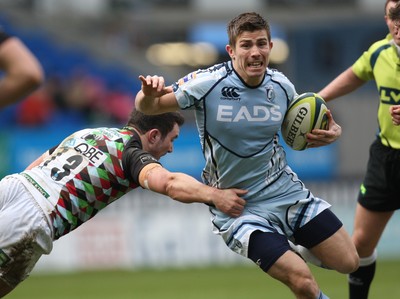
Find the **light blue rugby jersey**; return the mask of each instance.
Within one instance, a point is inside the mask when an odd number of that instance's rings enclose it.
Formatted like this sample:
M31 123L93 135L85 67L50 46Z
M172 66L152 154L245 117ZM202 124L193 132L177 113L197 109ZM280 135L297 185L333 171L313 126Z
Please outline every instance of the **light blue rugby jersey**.
M257 193L264 189L277 179L287 164L285 153L279 142L278 132L280 128L289 103L297 94L293 85L283 74L275 70L268 69L262 83L256 87L248 87L233 69L231 62L226 62L207 69L196 71L184 77L174 84L174 91L181 109L194 109L202 148L206 160L206 164L203 170L203 178L207 184L221 188L235 187L250 190L245 197L248 201L253 199L257 201Z

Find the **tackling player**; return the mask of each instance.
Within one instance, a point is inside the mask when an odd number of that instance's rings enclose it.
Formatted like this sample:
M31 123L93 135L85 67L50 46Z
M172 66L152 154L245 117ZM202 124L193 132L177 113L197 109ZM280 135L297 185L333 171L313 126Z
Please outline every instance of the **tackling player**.
M50 253L54 241L75 229L96 215L98 211L139 186L168 196L183 203L199 202L214 206L231 217L236 217L241 214L245 202L241 197L247 191L235 189L222 190L205 185L193 178L182 173L171 173L160 165L158 159L173 149L173 141L177 138L184 119L179 113L168 113L157 116L146 116L137 111L133 111L127 125L123 128L105 128L85 129L74 133L36 160L22 173L10 175L1 180L0 185L0 297L5 296L27 277L41 255Z

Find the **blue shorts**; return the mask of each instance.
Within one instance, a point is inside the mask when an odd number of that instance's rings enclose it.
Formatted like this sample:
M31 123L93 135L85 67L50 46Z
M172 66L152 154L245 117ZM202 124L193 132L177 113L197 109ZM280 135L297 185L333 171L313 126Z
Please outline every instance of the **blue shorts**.
M285 252L290 249L288 241L310 248L318 244L331 236L342 226L342 222L330 211L330 204L312 194L289 168L281 176L278 181L258 194L254 201L248 201L241 216L234 218L228 217L212 207L214 233L221 235L228 247L233 251L245 257L249 257L250 242L255 240L251 237L254 232L259 231L266 234L258 234L253 235L263 235L262 239L267 238L268 242L262 241L263 248L264 269L268 268Z

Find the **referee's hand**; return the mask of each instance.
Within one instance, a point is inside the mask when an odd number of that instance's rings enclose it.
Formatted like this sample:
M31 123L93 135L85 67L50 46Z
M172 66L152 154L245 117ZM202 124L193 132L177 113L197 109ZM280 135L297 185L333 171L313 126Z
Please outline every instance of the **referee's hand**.
M389 110L391 115L392 121L392 123L396 126L400 125L400 105L392 105L394 106L390 106Z

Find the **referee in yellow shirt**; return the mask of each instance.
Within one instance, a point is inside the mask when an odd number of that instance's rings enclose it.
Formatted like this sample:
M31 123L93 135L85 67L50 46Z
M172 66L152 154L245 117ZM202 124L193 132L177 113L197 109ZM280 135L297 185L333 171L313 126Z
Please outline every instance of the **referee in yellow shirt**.
M368 50L362 54L356 62L318 93L327 101L345 95L355 90L370 80L375 80L379 95L378 122L379 129L376 140L371 144L367 171L359 192L352 238L360 257L360 268L349 275L349 289L350 299L368 299L369 288L374 276L377 256L376 248L385 227L395 210L400 209L400 197L398 189L400 182L400 125L400 75L400 31L398 26L400 18L400 0L387 0L385 4L385 20L390 33L383 39L372 44Z

